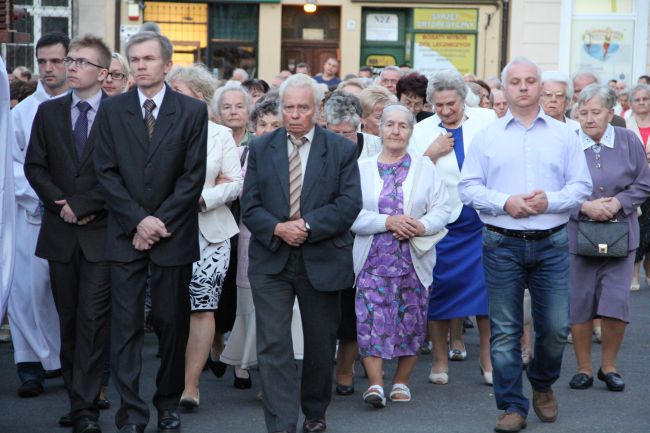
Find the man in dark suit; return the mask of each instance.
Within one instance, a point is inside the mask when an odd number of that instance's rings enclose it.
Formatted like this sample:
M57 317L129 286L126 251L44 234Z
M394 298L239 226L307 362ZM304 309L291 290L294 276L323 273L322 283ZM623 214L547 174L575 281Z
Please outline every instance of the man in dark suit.
M243 221L251 230L249 274L257 320L257 347L267 428L269 432L295 432L298 418L298 389L305 419L303 429L307 432L320 432L326 430L325 413L331 398L332 372L337 327L340 319L339 292L353 284L352 246L353 238L349 231L361 208L361 192L355 145L348 140L315 125L315 113L322 97L315 81L303 74L297 74L287 79L279 89L285 127L254 140L250 146L242 203ZM300 306L304 337L304 356L301 385L294 364L290 328L293 304L296 295Z
M161 365L157 375L154 405L158 410L158 430L179 430L180 422L177 408L184 387L185 351L189 329L189 286L193 262L199 258L198 231L198 202L205 178L207 128L207 109L205 103L173 91L163 81L171 68L172 45L166 37L152 32L140 32L129 39L125 50L138 89L106 99L99 114L99 135L95 158L97 174L104 191L108 212L106 255L111 264L112 292L111 359L114 381L122 403L116 415L116 423L121 433L143 432L149 419L148 405L138 394L143 336L145 286L150 275L153 323L160 338Z
M110 308L110 269L104 255L106 228L105 202L97 180L92 158L96 143L97 125L95 119L103 97L102 82L106 78L111 60L111 51L101 39L89 35L71 41L64 63L71 93L64 97L42 103L37 111L26 156L25 175L42 202L45 210L36 248L36 255L48 260L54 300L59 316L61 339L61 364L64 383L70 399L70 416L76 433L97 433L101 431L98 422L99 412L93 403L100 390Z

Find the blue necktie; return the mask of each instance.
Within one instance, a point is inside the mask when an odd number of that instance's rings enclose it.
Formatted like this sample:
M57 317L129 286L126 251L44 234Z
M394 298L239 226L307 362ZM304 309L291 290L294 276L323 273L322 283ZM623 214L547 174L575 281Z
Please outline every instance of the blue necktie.
M79 111L79 115L76 121L73 133L74 137L75 145L78 157L81 158L87 141L88 133L88 123L87 112L91 109L91 105L85 101L79 101L76 106Z

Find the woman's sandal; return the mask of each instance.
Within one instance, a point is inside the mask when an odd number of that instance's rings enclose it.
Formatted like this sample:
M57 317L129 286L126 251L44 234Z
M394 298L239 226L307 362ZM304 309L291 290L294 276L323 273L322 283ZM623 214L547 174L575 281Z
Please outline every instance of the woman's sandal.
M393 384L391 393L389 395L391 402L411 402L411 392L409 388L406 384L398 383Z
M383 387L379 385L371 385L363 394L363 398L364 402L369 404L376 408L384 408L386 405L386 399L384 393Z
M428 375L428 380L432 383L434 384L441 385L447 384L449 380L448 373L446 372L442 372L438 373L431 371L429 377Z

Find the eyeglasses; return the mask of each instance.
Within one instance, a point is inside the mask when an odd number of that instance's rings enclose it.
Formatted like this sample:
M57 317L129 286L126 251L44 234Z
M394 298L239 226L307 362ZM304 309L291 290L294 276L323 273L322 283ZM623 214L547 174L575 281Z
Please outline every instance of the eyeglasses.
M118 72L109 72L108 75L112 80L123 80L125 77L126 79L126 74Z
M63 59L63 63L64 63L66 67L70 67L74 62L75 67L82 69L86 68L89 65L91 65L101 69L106 69L105 67L91 62L89 60L82 58L75 59L68 57L67 57Z
M542 93L542 97L548 98L552 98L554 96L558 99L564 99L566 96L567 95L563 92L554 92L546 91Z
M307 105L299 105L297 106L283 106L282 109L285 114L293 114L296 110L301 114L307 114L312 108L311 106Z
M54 59L46 59L38 58L37 61L38 65L45 65L49 63L55 66L58 66L64 63L64 59L52 58Z

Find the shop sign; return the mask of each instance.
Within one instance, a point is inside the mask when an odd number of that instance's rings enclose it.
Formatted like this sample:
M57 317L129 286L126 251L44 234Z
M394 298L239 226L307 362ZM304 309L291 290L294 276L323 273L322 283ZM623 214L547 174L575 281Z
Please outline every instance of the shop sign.
M471 31L473 32L478 30L478 9L433 9L415 8L413 16L414 30L428 30L451 31Z
M398 41L398 29L399 25L398 16L395 14L371 13L366 16L366 41L390 41L394 42Z
M424 74L429 74L444 69L455 69L462 74L471 73L475 73L476 63L476 35L472 34L444 34L421 33L415 34L414 41L414 47L413 64L414 68Z
M396 65L396 60L394 56L388 55L370 55L366 57L365 65L373 67L377 67L392 66Z

